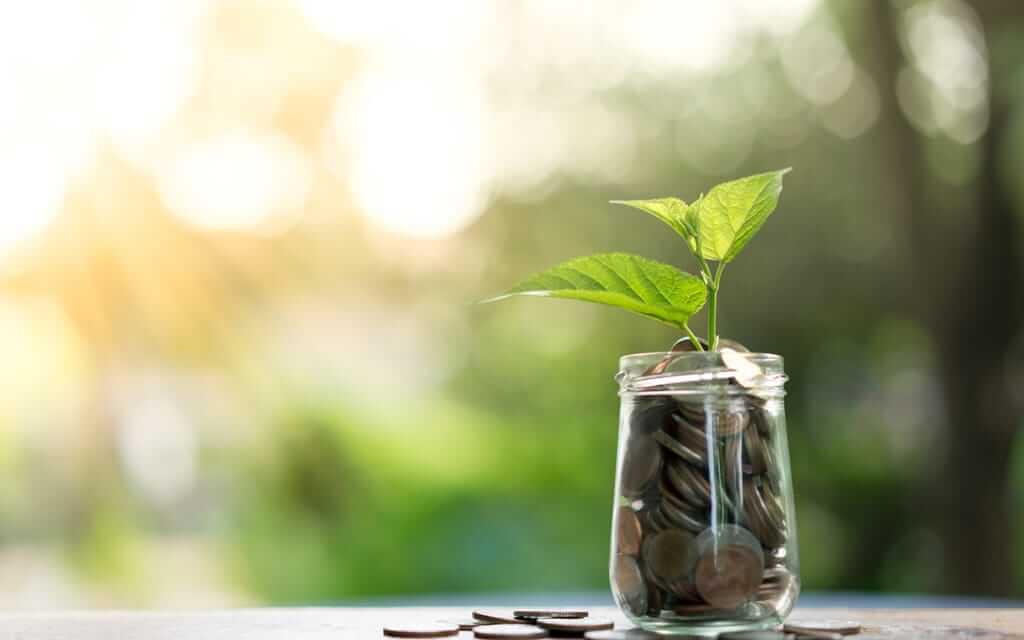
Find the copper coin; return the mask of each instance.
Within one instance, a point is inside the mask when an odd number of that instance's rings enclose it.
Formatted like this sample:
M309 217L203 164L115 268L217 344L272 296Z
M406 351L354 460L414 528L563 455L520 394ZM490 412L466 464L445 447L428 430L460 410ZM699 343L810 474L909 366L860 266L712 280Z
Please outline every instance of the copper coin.
M746 520L754 534L760 539L762 545L768 548L780 547L784 544L786 539L784 515L776 501L773 509L769 505L769 501L775 502L776 498L770 494L766 502L765 496L766 492L764 487L750 478L746 478L744 482L744 512Z
M695 426L683 418L682 415L677 412L671 414L671 425L673 429L671 434L684 446L688 449L698 454L700 463L706 467L708 444L704 430L698 426Z
M687 464L668 464L665 470L665 474L676 493L686 501L696 507L706 507L710 505L711 497L711 487L703 472L696 471Z
M383 628L383 636L401 638L430 638L454 636L458 635L459 631L459 626L455 624L441 623L424 623L420 624L406 624L387 626Z
M518 619L515 615L514 610L506 609L488 609L484 610L473 610L472 617L477 620L494 624L496 623L503 624L521 624L522 620Z
M639 553L642 536L641 524L634 511L630 508L625 506L618 509L616 515L616 541L618 552L624 554L635 555ZM531 617L557 617L551 616L537 615Z
M676 411L676 404L671 396L651 396L634 398L634 407L630 415L630 434L646 434L670 424L670 416Z
M542 618L537 620L537 624L544 629L561 633L576 633L581 635L586 632L591 631L605 630L614 628L614 623L610 618L588 617L580 619L570 619Z
M749 353L750 351L747 347L736 341L729 339L719 339L718 345L718 349L731 349L738 352Z
M706 452L702 456L700 451L696 451L689 448L684 445L675 438L664 431L657 431L653 433L652 438L660 445L683 460L696 465L706 466Z
M629 613L639 616L644 614L648 609L647 594L647 588L640 568L635 558L625 555L617 555L613 569L613 579L616 597L620 606ZM559 616L549 616L554 619Z
M743 449L750 466L750 473L753 475L761 475L767 472L770 468L774 467L774 462L771 451L757 429L747 429L743 435Z
M691 568L689 556L694 539L692 533L678 529L667 529L648 539L644 544L644 561L651 573L665 584L688 576Z
M699 556L695 571L695 583L702 598L710 605L725 609L731 609L751 599L761 585L764 561L759 541L747 530L735 525L725 525L716 529L708 529L695 539Z
M571 609L545 609L533 608L527 609L515 609L514 614L517 618L525 619L552 618L583 618L588 616L589 612L585 610Z
M708 524L705 519L700 519L692 515L686 511L667 501L663 501L658 509L667 524L665 528L669 530L676 529L682 529L692 534L695 534L704 529Z
M842 635L850 635L857 634L861 631L862 627L859 623L852 621L821 620L823 621L795 621L784 625L784 630L790 633L800 635L809 631L823 633L834 633Z
M711 413L712 421L705 424L705 429L710 429L711 434L716 437L731 437L741 433L745 430L749 423L749 415L746 410L738 409L716 411Z
M642 495L657 473L661 463L661 455L658 443L648 436L638 434L627 441L622 466L620 482L620 488L623 495L629 498L635 498Z
M663 637L655 633L641 629L634 628L625 630L612 630L590 631L584 634L585 640L653 640Z
M475 619L469 618L467 619L443 620L439 621L440 623L457 625L460 630L471 630L476 627L486 624L491 624Z
M492 639L517 638L523 639L528 638L543 638L547 637L547 633L542 629L530 624L517 623L519 624L506 624L486 625L478 627L474 629L474 634L475 638Z

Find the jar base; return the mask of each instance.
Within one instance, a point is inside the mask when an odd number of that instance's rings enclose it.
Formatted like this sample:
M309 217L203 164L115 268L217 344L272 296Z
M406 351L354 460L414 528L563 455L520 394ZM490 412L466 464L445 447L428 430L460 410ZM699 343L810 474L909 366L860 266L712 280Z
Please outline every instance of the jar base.
M632 621L642 629L662 635L671 636L675 635L684 636L706 636L713 637L723 633L727 633L773 629L782 624L782 619L776 616L754 620L699 620L687 621L675 619L636 619Z

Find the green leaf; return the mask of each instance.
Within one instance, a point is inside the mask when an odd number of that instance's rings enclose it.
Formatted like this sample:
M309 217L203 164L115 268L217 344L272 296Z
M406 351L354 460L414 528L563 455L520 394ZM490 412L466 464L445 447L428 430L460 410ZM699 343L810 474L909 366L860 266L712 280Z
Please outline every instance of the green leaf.
M712 188L699 202L699 207L690 207L686 220L697 230L702 255L705 259L726 262L732 261L756 233L776 207L782 188L782 177L791 169L787 169L759 174L719 184Z
M659 219L689 241L683 220L688 208L687 204L683 200L673 197L644 200L614 200L609 203L628 206L645 212Z
M532 295L582 300L621 308L653 318L680 328L705 304L706 289L701 280L672 266L637 256L618 253L575 258L529 278L504 294L483 302L490 302L516 295Z

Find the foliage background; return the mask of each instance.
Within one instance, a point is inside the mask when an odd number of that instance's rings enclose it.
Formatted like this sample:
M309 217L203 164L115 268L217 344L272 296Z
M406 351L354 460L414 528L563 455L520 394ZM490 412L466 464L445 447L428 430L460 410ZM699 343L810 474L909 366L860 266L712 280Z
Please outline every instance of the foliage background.
M620 354L664 349L679 336L653 322L570 302L522 300L482 308L469 304L565 257L619 249L694 269L681 242L653 219L606 204L609 199L677 195L690 199L720 179L791 165L780 209L726 275L720 318L724 335L787 357L791 448L805 589L1024 595L1024 452L1019 441L1024 382L1021 299L1024 138L1020 41L1024 7L996 0L642 2L569 4L525 1L340 3L312 0L133 2L46 0L7 8L0 29L3 207L0 226L0 606L13 608L317 603L406 594L604 589L618 402L613 376Z

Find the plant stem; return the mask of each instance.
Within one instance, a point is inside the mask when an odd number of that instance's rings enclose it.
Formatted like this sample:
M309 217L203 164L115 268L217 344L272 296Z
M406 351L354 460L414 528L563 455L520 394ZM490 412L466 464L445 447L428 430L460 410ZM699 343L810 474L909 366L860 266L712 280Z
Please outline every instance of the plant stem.
M718 347L717 319L718 293L722 276L725 266L725 262L719 262L712 282L708 284L708 335L709 347L711 351L716 351Z
M684 323L683 328L686 332L689 338L697 351L704 351L704 349L700 342L699 338L696 336L688 325L689 324Z

